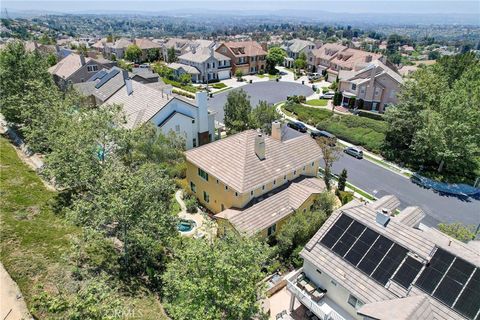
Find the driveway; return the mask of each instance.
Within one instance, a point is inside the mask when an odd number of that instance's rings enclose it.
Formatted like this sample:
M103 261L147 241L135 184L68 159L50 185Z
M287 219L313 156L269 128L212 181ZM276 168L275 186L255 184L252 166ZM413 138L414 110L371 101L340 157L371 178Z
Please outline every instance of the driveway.
M287 96L298 95L302 95L307 97L315 93L314 92L311 86L303 85L298 83L282 81L277 82L275 81L264 81L245 85L241 87L250 97L252 107L254 107L262 100L266 100L268 103L273 104L286 100ZM216 121L223 123L224 116L224 112L223 108L226 102L228 93L233 90L240 90L238 89L232 89L220 93L209 99L209 109L216 112Z
M434 192L430 189L424 189L413 183L408 179L373 163L364 159L358 160L352 157L342 153L340 159L335 162L333 166L333 172L338 175L344 167L348 173L348 181L354 185L374 195L378 198L384 195L391 194L396 196L401 202L402 209L408 206L420 206L428 216L422 221L425 225L434 226L441 222L451 223L458 222L477 226L480 222L480 200L473 199L463 200L453 196L444 196Z

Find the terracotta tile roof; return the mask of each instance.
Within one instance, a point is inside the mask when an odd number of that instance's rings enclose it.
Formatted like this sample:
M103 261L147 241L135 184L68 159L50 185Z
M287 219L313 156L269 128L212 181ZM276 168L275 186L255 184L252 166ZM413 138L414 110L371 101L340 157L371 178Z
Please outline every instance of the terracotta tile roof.
M225 42L224 45L228 47L233 53L234 55L238 57L247 56L253 56L266 55L267 53L258 42L254 41L241 41L239 42Z
M313 139L308 135L304 135L285 141L279 141L265 135L265 160L259 160L254 150L256 130L248 130L186 152L186 159L240 193L244 193L293 171L298 170L321 158L321 150Z
M135 43L139 48L144 50L149 49L158 49L162 47L161 44L156 43L148 39L142 38L136 38L135 41Z
M331 63L340 66L341 68L353 70L358 70L365 67L373 61L380 59L382 55L355 49L348 48L348 49L338 52L335 56L331 61Z
M327 43L320 47L320 48L312 50L312 53L316 58L321 59L329 60L333 58L337 53L347 49L347 47L339 44L333 43Z
M289 183L286 187L279 187L280 190L271 192L272 194L261 200L257 203L242 210L232 209L225 210L214 216L228 220L237 231L243 234L249 235L253 235L260 231L265 229L288 216L300 207L312 195L322 193L325 189L325 183L317 178L311 178L301 177Z

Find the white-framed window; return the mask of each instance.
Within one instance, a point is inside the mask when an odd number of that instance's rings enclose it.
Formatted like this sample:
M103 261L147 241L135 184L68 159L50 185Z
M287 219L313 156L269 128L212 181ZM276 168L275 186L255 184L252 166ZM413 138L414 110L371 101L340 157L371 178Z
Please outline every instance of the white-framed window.
M208 173L207 173L203 170L199 168L198 169L198 175L205 180L208 181Z
M274 224L268 228L267 232L267 236L271 236L271 235L275 234L276 230L276 224Z
M357 309L364 305L364 303L354 296L350 294L348 298L348 304Z
M87 71L89 72L93 72L98 71L98 66L96 65L88 65L87 67Z
M356 90L356 86L357 88L356 84L352 83L351 88L352 90Z
M180 125L175 125L175 130L176 132L180 132Z
M190 188L192 192L196 193L196 185L192 182L190 182Z

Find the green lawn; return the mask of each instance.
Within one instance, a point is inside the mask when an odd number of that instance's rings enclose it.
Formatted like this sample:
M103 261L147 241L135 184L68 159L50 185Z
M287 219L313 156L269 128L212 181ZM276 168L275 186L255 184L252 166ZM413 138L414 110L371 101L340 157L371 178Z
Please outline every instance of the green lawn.
M328 131L335 135L339 138L348 142L361 146L373 152L380 153L381 147L384 141L387 125L384 121L371 119L369 118L350 115L341 115L333 114L331 110L313 108L298 104L283 108L301 121L310 125L315 126L319 129Z
M219 82L218 83L214 83L210 85L212 87L216 89L220 89L227 88L227 85L225 83Z
M307 106L308 105L315 106L327 106L328 102L328 100L324 99L315 99L306 101Z
M184 85L181 83L177 81L166 79L168 78L162 78L162 80L166 83L164 84L169 84L173 86L184 90L192 93L196 93L200 89L190 84L186 85Z
M59 290L68 296L74 295L74 289L80 284L71 277L72 266L66 258L71 249L71 241L80 235L81 229L71 224L61 217L54 214L49 205L57 193L47 190L37 174L23 163L18 157L15 150L5 138L0 137L0 181L1 185L0 212L0 259L11 276L18 284L30 310L32 308L33 298L44 291L54 294ZM131 319L140 318L156 319L163 313L160 304L154 295L145 289L133 296L121 295L122 302L136 315ZM34 313L35 318L59 318L58 314L41 313Z

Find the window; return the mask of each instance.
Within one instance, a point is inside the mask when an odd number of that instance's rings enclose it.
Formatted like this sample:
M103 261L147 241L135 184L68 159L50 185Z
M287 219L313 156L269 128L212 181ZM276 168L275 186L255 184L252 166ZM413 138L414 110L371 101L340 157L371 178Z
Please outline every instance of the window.
M226 184L225 186L225 190L228 190L228 186Z
M192 120L192 124L195 124L195 120L193 118Z
M196 138L193 138L193 147L196 147L197 145Z
M294 171L294 175L296 175L297 171L295 169Z
M221 211L224 211L225 209L224 204L221 204Z
M199 168L198 169L198 175L204 179L204 180L208 181L208 173L207 173L203 170Z
M262 190L265 190L265 186L262 186Z
M190 182L190 188L193 193L196 193L196 185L192 182Z
M363 94L365 93L365 87L361 87L360 91L362 95Z
M356 90L356 84L352 83L351 88L352 90Z
M273 185L276 185L276 180L274 180L273 183Z
M175 125L175 130L176 132L180 132L180 125Z
M254 192L252 191L251 190L250 195L253 196Z
M274 224L268 228L267 232L267 236L269 236L273 235L276 231L276 224Z
M351 306L357 309L361 307L364 303L362 302L354 296L353 295L349 295L348 302Z
M288 179L287 178L286 174L285 176L284 174L284 180Z
M395 90L391 90L390 93L390 97L391 99L395 98L396 91Z
M323 274L321 273L323 272L318 269L315 270L320 274Z
M303 170L305 173L306 168L304 165Z
M238 197L238 192L235 192L235 196Z
M204 191L203 194L203 198L205 202L209 203L209 199L210 201L209 196L209 195L208 193Z
M379 95L379 89L377 88L375 88L375 96Z
M96 65L88 65L87 67L87 71L89 72L93 72L98 71L98 66Z
M313 163L312 161L311 166L314 167L314 162Z

